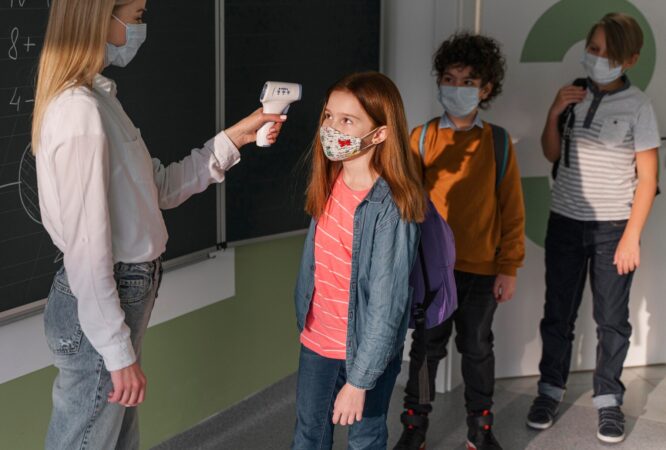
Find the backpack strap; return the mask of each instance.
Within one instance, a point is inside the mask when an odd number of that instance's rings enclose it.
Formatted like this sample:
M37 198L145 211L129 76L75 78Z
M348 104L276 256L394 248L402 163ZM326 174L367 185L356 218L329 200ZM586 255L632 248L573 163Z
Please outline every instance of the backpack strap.
M502 127L489 123L492 133L496 167L496 184L495 182L496 189L498 189L504 177L508 163L509 137L507 131ZM428 129L431 123L439 120L439 118L435 118L423 124L419 139L419 150L422 160L425 158L425 141Z
M418 253L420 260L425 289L425 296L424 300L421 305L424 313L425 313L433 302L435 298L436 291L432 292L428 289L430 288L429 277L427 270L427 261L426 263L422 240L419 243Z
M431 123L432 123L439 120L439 118L435 118L423 124L419 140L419 151L422 161L425 157L425 142L427 131Z
M571 138L576 119L574 109L576 104L572 103L561 113L558 119L558 129L560 133L562 142L561 147L562 154L559 159L554 162L551 172L552 179L556 179L560 164L560 161L563 161L565 167L570 167L570 160ZM578 78L574 80L573 85L587 89L588 87L588 82L586 78Z
M496 175L496 181L495 185L497 191L505 175L508 160L509 144L509 136L506 130L499 126L489 123L492 131L493 143L495 159Z
M421 336L421 351L423 355L428 355L428 342L426 338L426 317L427 311L433 302L435 298L437 291L430 291L429 277L427 272L428 268L424 253L422 239L419 242L418 254L420 261L424 285L424 294L425 298L421 304L416 305L414 312L415 333ZM431 398L429 383L428 357L425 357L422 362L418 372L419 400L419 404L430 404Z

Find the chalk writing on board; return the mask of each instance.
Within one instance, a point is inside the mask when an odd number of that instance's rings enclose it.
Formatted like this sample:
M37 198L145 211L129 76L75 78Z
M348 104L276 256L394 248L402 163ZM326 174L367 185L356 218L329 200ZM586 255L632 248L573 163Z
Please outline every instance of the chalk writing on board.
M54 245L41 224L38 196L35 160L31 150L31 124L34 101L34 90L39 55L43 44L50 4L48 0L0 0L0 312L46 297L54 273L61 265L62 255Z
M0 322L3 312L43 299L48 294L55 273L63 264L57 260L59 253L41 223L42 219L37 208L37 187L35 183L35 167L29 146L31 138L31 124L40 51L43 47L51 2L46 0L0 0ZM119 83L119 97L129 116L140 125L145 139L150 143L153 155L166 163L180 160L188 154L194 143L203 142L215 134L216 72L215 0L198 0L183 10L181 0L161 0L150 16L155 36L167 36L175 23L180 23L188 38L175 47L170 39L151 39L128 68L105 68L104 75ZM215 189L207 189L177 209L164 212L170 238L165 259L169 259L216 246L217 241L217 201ZM176 66L164 60L166 54L179 61ZM181 84L187 79L191 89L173 89ZM178 131L165 133L166 129Z

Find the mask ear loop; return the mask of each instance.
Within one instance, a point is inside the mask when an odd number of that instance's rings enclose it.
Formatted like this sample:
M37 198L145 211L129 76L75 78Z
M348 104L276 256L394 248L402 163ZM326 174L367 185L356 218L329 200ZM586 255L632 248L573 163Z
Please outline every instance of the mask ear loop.
M361 137L361 141L370 135L376 132L381 126L378 126L365 135ZM364 147L363 147L358 151L362 151L367 149L375 145L379 145L371 142L372 143L370 143Z
M127 24L125 23L121 20L114 14L112 14L112 18L113 18L119 22L126 28L127 28Z

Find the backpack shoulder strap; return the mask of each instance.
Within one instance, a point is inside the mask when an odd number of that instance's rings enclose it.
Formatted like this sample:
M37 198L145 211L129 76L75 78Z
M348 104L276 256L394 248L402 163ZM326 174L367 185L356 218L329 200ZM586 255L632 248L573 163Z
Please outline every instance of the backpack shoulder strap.
M496 167L496 190L500 186L505 174L508 161L509 143L509 136L507 131L502 127L489 123L492 131L493 143Z
M425 157L425 143L426 135L431 123L432 123L440 119L438 118L434 118L429 121L423 124L419 140L419 151L422 161Z
M435 297L434 295L429 295L430 284L429 280L428 267L424 252L422 239L421 241L420 239L418 251L418 255L420 260L424 284L424 289L425 297L422 303L422 307L424 312L428 310L430 306L433 302Z

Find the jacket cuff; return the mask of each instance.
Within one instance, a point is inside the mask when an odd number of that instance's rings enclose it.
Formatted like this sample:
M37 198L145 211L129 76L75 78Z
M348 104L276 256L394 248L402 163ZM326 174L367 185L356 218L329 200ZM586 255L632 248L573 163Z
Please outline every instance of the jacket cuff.
M500 274L515 277L517 276L517 272L518 268L517 266L507 265L499 265L498 272Z
M222 169L226 171L238 163L241 159L239 151L231 140L226 134L225 132L219 132L216 136L205 143L205 148L209 149L214 155Z
M103 357L105 366L107 371L113 371L122 369L128 367L136 362L136 355L131 341L128 337L124 342L108 346L97 350L101 355Z
M352 369L348 373L346 382L351 385L359 389L370 390L374 388L377 380L381 374L373 371L359 369L356 365L352 364Z

